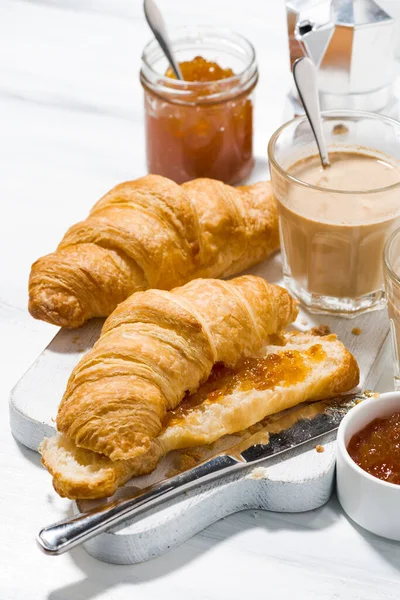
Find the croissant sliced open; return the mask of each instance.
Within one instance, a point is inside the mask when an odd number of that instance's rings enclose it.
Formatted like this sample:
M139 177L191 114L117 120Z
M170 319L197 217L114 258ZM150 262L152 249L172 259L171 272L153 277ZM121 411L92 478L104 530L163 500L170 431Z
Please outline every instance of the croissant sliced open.
M152 441L160 432L167 411L175 408L187 393L193 393L207 380L215 363L221 363L229 367L234 366L243 358L256 356L271 334L284 328L295 319L298 311L296 302L284 288L268 283L260 277L244 276L228 281L209 279L197 279L171 291L153 290L135 293L118 307L106 321L99 339L73 370L58 411L57 429L68 436L77 446L109 456L113 460L127 460L148 452Z
M112 460L104 455L80 448L65 434L59 434L43 442L41 449L43 463L53 476L53 484L58 494L71 498L97 498L111 495L131 477L151 472L163 456L173 450L210 444L225 435L243 431L268 416L294 406L306 400L313 401L330 397L350 390L357 385L359 378L359 369L353 356L333 334L321 337L307 333L287 332L273 338L263 348L258 358L243 361L233 368L215 367L209 380L194 394L185 398L178 408L167 413L160 433L153 439L147 452L131 460Z

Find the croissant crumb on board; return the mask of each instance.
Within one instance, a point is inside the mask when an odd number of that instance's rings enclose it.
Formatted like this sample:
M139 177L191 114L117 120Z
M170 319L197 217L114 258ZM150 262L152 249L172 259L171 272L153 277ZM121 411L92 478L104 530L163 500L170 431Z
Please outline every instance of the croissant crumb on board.
M170 289L199 277L229 277L266 258L279 247L278 223L275 203L269 182L235 188L212 179L198 179L179 185L168 179L157 175L149 175L140 179L123 183L115 187L96 203L87 218L69 229L55 252L39 259L32 266L29 283L29 310L33 317L64 327L79 327L89 318L107 316L124 300L134 292L151 288Z
M127 460L148 452L152 441L159 433L167 410L171 410L179 404L186 393L193 393L208 378L215 362L233 367L240 359L257 355L270 333L279 331L295 320L298 310L296 301L281 287L267 283L263 278L249 275L226 281L211 279L197 279L171 291L153 290L135 293L119 306L105 322L99 339L73 370L58 411L57 428L79 446L108 456L113 460Z
M57 492L62 496L81 499L99 498L112 495L116 490L133 476L146 474L154 470L161 459L168 453L174 451L185 453L188 448L197 448L199 457L203 456L203 460L210 456L210 445L218 440L223 441L223 436L238 433L240 442L253 435L255 423L262 428L264 419L307 400L312 401L328 398L353 389L359 382L359 369L353 356L333 334L320 337L311 333L285 332L280 335L279 344L275 346L275 336L268 340L259 353L257 359L259 365L268 365L268 371L256 369L256 376L249 379L243 373L250 373L238 367L219 378L212 377L175 409L167 412L161 431L151 442L147 452L128 460L112 460L103 454L80 448L64 433L45 440L41 447L42 461L53 477L53 484ZM214 447L211 451L219 451Z

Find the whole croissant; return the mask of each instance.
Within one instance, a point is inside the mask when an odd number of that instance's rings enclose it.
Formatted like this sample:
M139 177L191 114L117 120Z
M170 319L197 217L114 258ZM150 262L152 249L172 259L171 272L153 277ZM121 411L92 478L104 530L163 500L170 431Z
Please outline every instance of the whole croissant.
M134 292L151 288L170 289L198 277L229 277L264 259L279 246L278 228L275 202L268 182L240 188L234 188L212 179L198 179L179 186L167 178L150 174L140 179L118 185L96 203L87 219L73 226L69 229L55 252L39 259L32 266L29 284L29 312L35 317L63 327L78 327L92 317L108 316L119 304Z
M127 460L148 452L153 439L159 434L166 411L175 408L182 400L186 392L192 393L208 378L214 363L220 362L233 367L241 358L258 355L269 334L283 329L297 317L297 304L283 288L267 283L264 279L253 276L244 276L230 281L207 279L197 279L171 291L151 290L135 293L118 307L106 321L98 341L73 370L58 411L57 426L76 446L103 454L114 460Z

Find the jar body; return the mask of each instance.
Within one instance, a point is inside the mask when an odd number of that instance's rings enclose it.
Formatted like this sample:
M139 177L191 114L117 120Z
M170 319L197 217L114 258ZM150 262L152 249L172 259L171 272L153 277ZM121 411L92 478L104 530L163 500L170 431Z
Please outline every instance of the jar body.
M224 80L208 82L181 82L155 73L156 64L150 67L144 63L142 68L141 79L144 90L147 166L150 173L163 175L179 183L200 177L208 177L232 184L239 183L249 175L253 167L253 97L258 75L255 62L251 59L251 69L247 66L239 74ZM219 48L214 36L221 42L221 37L213 33L202 37L193 49L197 54L228 65L235 63L237 69L243 68L238 62L247 63L249 59L248 53L234 47L232 57L224 48L225 58L221 58ZM193 46L183 35L176 43L176 53L178 60L187 59L187 52L180 58L179 49ZM153 55L146 58L148 62L158 63Z

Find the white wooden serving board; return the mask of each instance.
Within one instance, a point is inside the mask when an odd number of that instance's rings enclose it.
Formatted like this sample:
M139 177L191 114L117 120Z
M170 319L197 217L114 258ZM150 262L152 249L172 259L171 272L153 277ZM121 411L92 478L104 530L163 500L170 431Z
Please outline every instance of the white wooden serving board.
M315 443L311 443L298 450L268 461L265 468L250 470L238 478L222 480L209 484L164 504L161 508L145 513L138 521L126 523L94 538L85 544L87 551L96 558L118 564L129 564L144 561L157 556L186 540L212 523L234 512L249 508L286 512L298 512L316 509L328 500L333 489L335 461L335 442L331 435L323 440L324 453L315 452ZM91 348L98 337L103 320L93 320L78 330L61 330L13 389L10 398L10 422L12 431L17 440L35 451L43 438L54 433L57 408L70 373L85 351ZM388 322L386 311L377 311L351 319L311 314L302 309L294 327L303 331L322 324L328 325L354 354L360 366L361 376L360 388L373 389L381 375L383 359L387 352ZM174 456L165 458L151 475L134 479L116 494L126 494L130 485L142 487L163 479L170 470ZM281 269L280 254L249 271L264 277L270 282L281 283ZM75 510L86 510L94 502L83 502L75 506ZM352 333L354 327L361 328L361 334L357 336Z

